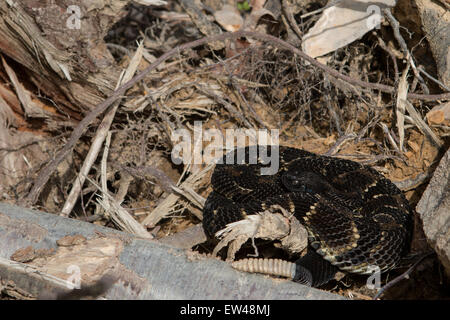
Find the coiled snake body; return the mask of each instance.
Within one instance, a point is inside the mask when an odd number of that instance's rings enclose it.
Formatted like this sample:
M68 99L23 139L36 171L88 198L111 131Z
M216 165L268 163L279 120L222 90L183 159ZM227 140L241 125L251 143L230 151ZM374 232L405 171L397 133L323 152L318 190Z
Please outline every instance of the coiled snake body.
M207 235L213 238L216 232L225 228L227 224L244 219L247 215L256 214L273 205L278 205L291 212L308 231L308 254L297 261L299 277L304 277L305 272L309 274L308 284L318 286L329 281L338 269L349 272L364 274L372 273L375 266L382 272L392 269L408 251L412 235L413 223L413 211L401 191L389 180L372 168L353 161L314 154L303 150L280 146L278 150L279 170L273 175L261 175L261 169L270 165L261 163L261 157L257 157L257 163L249 164L249 157L263 153L271 157L272 147L253 146L234 150L227 158L234 164L226 164L227 155L223 159L223 164L217 164L211 179L213 190L207 199L204 209L203 227ZM241 159L238 157L240 150L245 157Z

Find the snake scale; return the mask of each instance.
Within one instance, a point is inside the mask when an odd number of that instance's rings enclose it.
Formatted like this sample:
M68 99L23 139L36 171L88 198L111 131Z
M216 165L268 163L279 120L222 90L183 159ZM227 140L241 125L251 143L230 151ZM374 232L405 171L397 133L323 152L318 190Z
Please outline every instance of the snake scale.
M273 205L281 206L293 215L308 231L308 253L297 261L297 275L295 280L314 286L319 286L331 280L338 270L361 274L371 274L375 265L381 272L390 271L409 250L413 228L413 211L402 192L389 180L372 168L349 160L319 155L299 149L279 145L278 152L279 168L274 175L261 175L261 168L269 166L260 162L261 151L271 156L272 146L250 146L240 150L236 149L224 157L222 163L216 164L211 180L213 190L207 198L203 212L203 227L208 236L214 238L216 232L225 228L227 224L244 219L248 215L256 214ZM259 155L256 161L250 162L249 156ZM242 159L238 158L239 151L246 156Z

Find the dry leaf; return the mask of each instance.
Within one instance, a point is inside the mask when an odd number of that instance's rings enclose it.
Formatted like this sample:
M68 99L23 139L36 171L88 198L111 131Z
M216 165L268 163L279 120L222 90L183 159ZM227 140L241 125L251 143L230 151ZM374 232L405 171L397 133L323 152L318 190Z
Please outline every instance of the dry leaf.
M364 34L378 26L382 15L381 13L384 8L395 6L396 0L379 0L375 2L371 0L341 0L339 3L324 10L321 17L303 38L302 49L304 52L313 57L321 56L343 47L357 39L361 38Z
M248 17L246 20L246 28L251 29L256 29L256 27L258 23L261 18L262 17L266 15L270 15L275 21L275 17L272 12L266 9L262 8L257 10L252 10L252 12Z
M214 16L217 22L226 30L232 32L239 30L242 26L244 22L244 21L239 12L235 7L228 5L224 5L221 10L214 12Z
M251 8L252 6L252 10L258 10L263 8L266 1L267 0L251 0L250 3Z

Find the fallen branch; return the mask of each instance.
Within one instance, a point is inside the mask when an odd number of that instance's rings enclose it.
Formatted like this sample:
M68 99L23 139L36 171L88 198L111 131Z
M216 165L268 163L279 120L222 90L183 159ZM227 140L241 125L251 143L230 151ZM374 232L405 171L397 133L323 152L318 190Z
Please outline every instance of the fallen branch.
M400 26L399 22L395 18L392 14L390 9L387 8L383 10L388 21L393 29L395 38L396 38L407 60L412 69L417 80L419 81L424 92L428 94L429 90L424 80L421 76L417 69L411 53L408 49L406 43L399 30Z
M176 187L171 178L167 176L164 172L159 169L149 166L144 166L130 167L122 165L117 163L113 163L113 167L119 168L121 170L125 171L134 177L141 179L145 179L147 175L154 177L158 184L164 191L168 193L172 193L173 189L171 188Z
M192 41L176 47L165 53L143 71L121 86L108 98L101 103L86 115L73 131L65 146L60 150L55 158L49 162L47 166L43 169L35 180L33 186L28 195L19 203L22 205L31 205L35 203L42 188L47 182L53 172L59 164L70 152L89 124L108 108L109 106L122 97L125 92L135 84L143 79L161 63L185 50L200 46L210 42L221 41L245 37L253 38L264 42L268 42L278 47L291 51L308 62L335 77L351 84L362 87L389 93L395 93L396 88L394 87L377 83L372 83L354 79L335 70L321 63L290 44L280 39L270 35L247 31L239 31L232 33L225 33ZM450 92L441 94L422 94L408 93L407 97L411 99L430 100L450 100Z
M288 21L290 26L298 38L299 42L301 42L303 35L303 33L299 28L293 14L291 10L290 4L287 3L287 0L282 0L281 2L282 10L285 16Z
M388 283L378 291L376 295L374 296L373 300L377 300L386 290L392 287L399 282L404 279L408 279L410 275L421 262L426 258L435 253L433 252L435 251L431 251L427 253L426 253L421 257L406 271L399 276L395 278Z
M439 148L442 148L444 145L444 141L437 136L433 131L421 117L414 107L410 102L406 100L402 100L406 108L406 109L414 122L414 123L421 132Z

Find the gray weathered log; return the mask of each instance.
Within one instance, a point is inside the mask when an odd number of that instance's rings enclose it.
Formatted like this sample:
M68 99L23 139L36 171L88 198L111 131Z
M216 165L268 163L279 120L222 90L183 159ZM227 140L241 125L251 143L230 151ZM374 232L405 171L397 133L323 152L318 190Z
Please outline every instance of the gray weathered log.
M153 241L136 238L129 234L80 221L0 203L0 288L16 292L18 296L25 298L46 297L56 297L55 292L60 293L71 274L67 274L66 267L72 265L80 266L82 283L89 286L107 275L117 279L106 291L103 296L109 299L299 299L342 299L343 297L285 280L272 279L262 275L242 273L234 270L224 262L204 257L185 250L172 247ZM17 261L17 250L32 246L33 250L53 248L57 253L42 258L38 256L26 264L9 260L14 252ZM80 235L69 241L55 241L69 235Z

